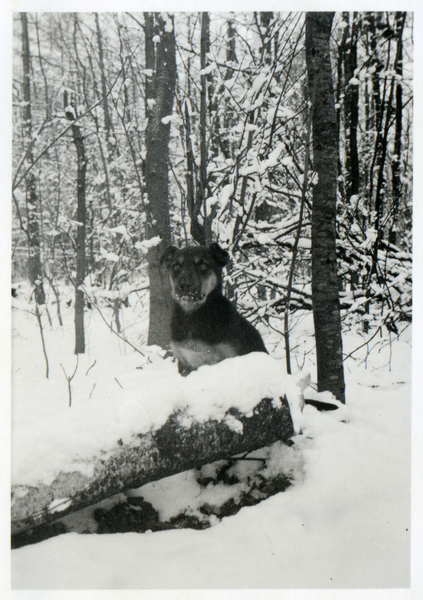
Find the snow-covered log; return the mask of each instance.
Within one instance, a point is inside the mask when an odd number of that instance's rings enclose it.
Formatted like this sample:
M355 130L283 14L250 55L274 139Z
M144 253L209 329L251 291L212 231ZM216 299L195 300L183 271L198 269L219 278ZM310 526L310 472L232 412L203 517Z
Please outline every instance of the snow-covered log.
M94 471L92 477L77 471L60 473L51 485L28 486L16 485L12 487L12 534L16 534L40 524L62 517L127 489L139 487L147 483L212 462L254 450L279 440L288 440L294 433L290 410L286 397L282 397L279 407L273 400L264 399L255 407L252 414L247 416L232 408L227 412L224 421L210 420L202 423L193 421L187 428L183 423L183 412L174 413L162 427L150 433L134 436L129 444L117 441L115 449L104 457L99 456L93 460Z

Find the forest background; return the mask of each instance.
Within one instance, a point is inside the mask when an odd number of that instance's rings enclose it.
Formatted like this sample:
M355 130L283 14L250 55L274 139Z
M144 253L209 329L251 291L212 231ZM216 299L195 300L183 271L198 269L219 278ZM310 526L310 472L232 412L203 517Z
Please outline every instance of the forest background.
M412 115L412 16L402 13L329 13L321 20L299 13L200 13L33 14L16 18L14 78L13 275L15 286L25 277L33 285L36 315L43 333L42 315L52 323L46 295L48 286L61 325L61 284L75 289L75 355L85 352L84 307L113 306L116 334L125 337L120 321L120 309L136 293L138 302L149 307L148 345L169 346L170 287L159 257L169 244L218 242L229 248L234 259L225 281L225 292L251 320L279 332L285 348L287 372L291 372L290 340L293 313L313 309L319 380L341 379L342 366L340 308L345 328L361 323L365 332L398 334L411 320ZM343 383L330 390L343 401Z

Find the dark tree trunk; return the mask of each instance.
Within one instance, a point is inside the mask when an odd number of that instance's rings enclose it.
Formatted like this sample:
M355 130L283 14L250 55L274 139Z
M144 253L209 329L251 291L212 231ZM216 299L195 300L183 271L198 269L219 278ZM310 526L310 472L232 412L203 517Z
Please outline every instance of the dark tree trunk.
M221 142L221 149L226 159L234 157L233 141L231 145L228 133L236 120L233 113L229 99L226 97L225 104L225 110L223 118L223 128L225 135ZM236 32L233 21L229 19L227 26L227 38L226 61L229 62L237 63L236 48ZM224 79L227 81L231 79L233 75L233 70L229 66L226 71Z
M107 459L96 457L92 459L94 476L90 477L78 471L61 473L50 486L33 487L18 485L12 488L12 534L17 534L27 529L62 517L129 488L137 488L147 483L209 463L260 448L279 440L288 440L294 433L290 410L285 397L279 408L274 408L272 400L264 399L255 408L252 416L246 417L234 409L228 410L228 416L234 417L242 423L242 432L231 429L225 421L220 422L211 420L204 423L195 422L188 428L183 427L178 420L178 415L174 415L158 430L142 435L134 436L129 444L118 443ZM62 499L62 504L52 510L50 504L57 499Z
M346 168L347 172L346 193L348 201L352 195L358 195L360 186L358 146L357 137L358 130L359 106L359 85L350 84L351 79L355 76L355 71L357 67L357 32L356 13L354 13L350 24L344 57L345 71L345 118L346 140Z
M76 219L78 223L77 227L76 242L76 263L75 294L75 354L81 354L85 352L84 310L85 299L82 287L84 282L86 270L86 210L85 183L87 164L83 137L79 126L75 124L72 127L73 140L76 148L77 156L77 214Z
M260 12L260 26L264 29L264 33L261 34L263 43L262 50L262 59L264 55L264 60L265 64L270 64L272 60L272 37L269 30L270 28L270 24L274 17L274 12Z
M395 105L395 129L394 158L392 164L393 205L397 206L401 197L401 183L400 172L402 147L401 149L402 129L402 83L401 83L403 72L403 45L402 38L406 13L402 12L397 12L395 16L395 32L397 39L397 58L395 71L398 76L396 82Z
M164 267L160 266L160 257L165 249L171 242L168 191L168 179L170 123L163 123L162 119L172 114L176 80L175 41L172 17L170 20L172 24L170 32L160 13L145 13L145 50L146 68L153 73L147 76L146 87L146 115L148 119L146 130L145 188L148 196L146 235L148 239L158 236L162 239L160 244L150 249L147 255L150 281L150 313L148 345L168 346L170 338L169 330L171 302L169 278Z
M27 270L30 281L34 288L34 292L36 303L41 305L45 303L45 295L42 278L39 221L37 210L38 200L36 192L36 183L34 175L31 171L26 177L26 190L27 232L29 251L29 257L27 265ZM24 105L23 110L23 126L24 148L27 152L27 161L30 166L33 162L33 153L30 149L32 134L31 89L31 64L27 17L26 13L22 12L20 15L22 30L22 50L23 72L23 84L22 88Z
M198 221L198 215L201 205L201 200L199 206L196 199L195 174L195 161L192 144L191 135L191 115L188 107L188 103L185 103L185 134L186 154L187 168L186 173L187 195L187 207L191 222L190 230L191 234L196 241L201 244L204 244L204 233L203 228ZM188 71L188 73L188 79L190 76Z
M200 146L200 163L199 176L197 179L197 188L195 196L195 201L192 206L191 217L191 233L194 239L200 244L205 245L211 241L208 234L208 225L206 215L206 201L208 185L207 174L208 151L207 146L207 105L208 79L207 74L202 73L200 76L200 107L199 124ZM208 12L201 12L201 19L200 61L201 70L206 69L207 59L206 55L210 48L210 20ZM203 207L204 219L204 224L200 224L199 217L201 209Z
M110 138L112 126L112 123L109 111L108 100L106 75L105 70L103 45L98 13L95 13L96 28L99 56L99 61L101 81L101 91L103 99L102 105L104 114L104 125L106 134L108 153L108 158L110 161L113 151L113 147L110 143Z
M205 202L207 186L207 117L207 83L208 79L206 74L201 74L200 79L201 86L200 95L200 115L199 122L200 144L200 168L196 169L194 154L191 139L192 130L191 125L191 116L185 103L185 138L187 158L187 205L191 223L190 232L195 241L202 245L206 245L208 241L207 232L207 222L200 223L200 210L205 207ZM205 11L201 16L200 66L203 70L206 66L206 52L210 50L209 14ZM190 81L191 75L189 71L187 75L188 83L188 98L190 98Z
M208 79L207 74L202 73L200 77L200 83L201 87L200 96L200 183L203 202L205 202L207 186L207 98L207 89ZM201 49L200 58L201 70L205 70L207 63L207 54L210 50L210 18L208 12L203 12L201 20Z
M336 256L336 202L338 150L333 89L331 70L329 41L334 13L313 12L306 15L306 55L308 75L308 86L310 98L314 98L312 122L313 142L313 166L318 175L318 181L313 191L312 232L312 298L316 343L318 391L331 391L339 401L345 402L340 311Z
M379 13L368 13L367 18L369 25L370 48L372 61L372 66L374 70L371 78L372 84L370 112L370 131L375 133L375 143L368 184L369 194L369 200L371 209L378 211L378 197L377 193L373 204L375 176L375 171L379 172L381 168L381 154L382 132L383 120L385 112L385 108L380 83L381 79L380 74L382 72L383 66L378 54L378 47L377 43L379 38L377 30L382 28L381 19L382 15Z
M345 104L345 89L346 85L345 62L346 44L349 33L349 13L343 11L342 16L343 21L348 24L342 31L342 36L338 44L337 67L337 73L335 93L336 106L335 115L339 147L342 147L345 142L345 115L346 109ZM346 179L340 178L339 183L339 190L342 198L346 198L346 189L347 183ZM341 175L344 171L344 166L342 163L340 153L338 153L338 171Z

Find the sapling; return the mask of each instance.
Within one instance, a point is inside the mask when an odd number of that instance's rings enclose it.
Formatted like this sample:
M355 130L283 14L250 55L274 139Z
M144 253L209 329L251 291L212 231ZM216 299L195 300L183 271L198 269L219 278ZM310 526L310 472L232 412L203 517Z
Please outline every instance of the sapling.
M108 322L101 311L99 307L96 299L94 296L90 296L84 288L86 297L89 298L92 304L98 312L102 319L106 324L109 329L123 341L143 356L146 356L142 351L129 341L123 334L116 331L114 329Z
M73 376L68 376L62 364L59 365L61 366L68 384L69 402L69 407L71 407L72 397L71 382L75 375L78 367L79 359L79 354L76 354L77 357L75 369L72 375Z
M49 365L48 358L46 350L45 341L43 331L43 327L41 319L41 315L39 310L39 306L37 302L35 300L36 314L37 319L39 326L42 343L43 351L46 363L46 378L49 378Z

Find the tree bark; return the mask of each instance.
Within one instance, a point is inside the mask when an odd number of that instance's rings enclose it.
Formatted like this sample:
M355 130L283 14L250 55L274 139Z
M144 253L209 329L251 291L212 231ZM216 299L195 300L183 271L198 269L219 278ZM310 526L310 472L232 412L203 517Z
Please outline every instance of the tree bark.
M167 347L170 340L170 322L171 300L169 278L165 268L160 265L160 258L164 250L171 242L168 192L168 179L170 123L163 123L162 119L172 114L176 80L175 40L173 25L173 19L169 18L172 25L170 30L159 13L145 13L145 56L147 73L146 90L146 115L148 119L146 130L145 188L148 196L146 235L148 239L158 236L162 239L160 244L150 249L147 256L150 281L150 312L148 344Z
M77 151L77 219L76 250L76 267L75 290L75 354L80 354L85 353L84 309L85 298L82 287L84 282L86 269L86 212L85 183L87 164L83 138L79 125L72 125L73 140Z
M207 112L208 76L202 72L200 77L201 90L200 95L200 175L199 182L200 188L199 193L204 213L204 244L208 244L212 241L207 238L207 211L206 202L208 186L207 169L208 155L207 132ZM207 60L207 54L210 50L210 17L208 12L202 12L201 17L201 36L200 63L202 71L206 68Z
M186 106L186 133L187 155L188 176L191 177L188 188L188 206L191 222L190 232L196 242L202 245L207 245L210 241L210 229L207 222L206 201L208 186L207 166L208 160L207 121L207 103L208 83L209 77L204 72L200 76L200 102L199 125L200 151L200 166L197 173L196 184L196 188L193 188L193 175L195 166L191 140L190 141L191 131L190 115ZM200 64L201 72L206 68L207 60L206 54L210 51L210 18L208 12L201 12ZM201 218L200 214L203 207L204 219L203 223L199 222Z
M357 67L357 18L356 13L353 13L352 20L348 31L349 35L346 44L346 50L344 54L345 74L345 118L346 140L346 160L347 180L346 184L347 200L351 199L351 196L359 194L360 186L358 143L357 137L358 133L359 109L359 86L350 84L350 80L355 76L355 71Z
M290 410L285 396L279 407L274 408L272 399L264 399L255 408L252 416L246 417L233 408L226 413L242 423L242 430L232 430L225 421L219 422L212 420L205 423L195 422L187 429L180 422L181 413L172 415L160 429L143 435L135 435L130 444L123 445L121 439L107 459L93 458L94 475L89 477L79 472L61 472L50 486L40 485L36 487L18 485L12 486L12 535L41 524L55 520L127 489L139 487L147 483L209 463L260 448L279 440L288 440L294 433Z
M306 55L308 75L308 86L310 98L314 98L312 122L313 142L313 166L318 175L318 181L313 190L312 231L312 298L316 345L318 388L319 392L327 390L333 393L339 401L345 402L339 293L336 254L336 201L338 149L329 42L333 17L333 13L312 12L306 15Z

